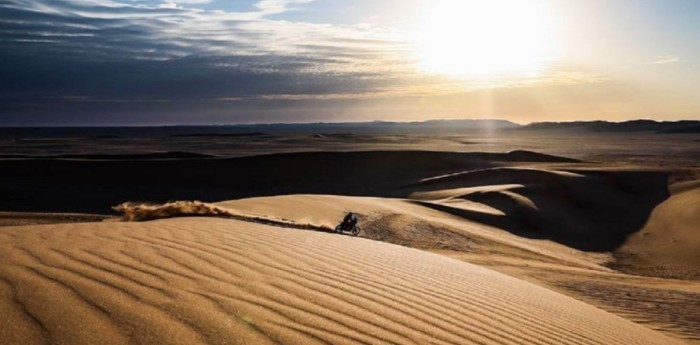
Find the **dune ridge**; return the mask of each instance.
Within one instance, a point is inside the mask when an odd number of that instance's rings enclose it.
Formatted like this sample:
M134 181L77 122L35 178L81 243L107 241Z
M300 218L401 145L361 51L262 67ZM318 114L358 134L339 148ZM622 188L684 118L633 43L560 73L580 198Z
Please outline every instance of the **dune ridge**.
M0 255L8 260L0 268L0 312L8 317L7 327L0 328L0 338L12 343L129 344L371 344L375 343L414 344L676 344L674 340L636 324L560 294L481 267L413 249L368 240L308 231L300 231L228 219L204 218L181 218L144 222L69 224L1 228L0 233Z
M425 179L405 187L411 198L421 201L424 206L431 207L481 223L491 225L522 236L549 239L562 243L570 247L592 252L607 252L615 250L623 244L629 235L641 229L654 208L669 197L668 184L670 173L664 171L569 169L507 167L476 170ZM477 204L488 207L493 212L486 212L473 206Z

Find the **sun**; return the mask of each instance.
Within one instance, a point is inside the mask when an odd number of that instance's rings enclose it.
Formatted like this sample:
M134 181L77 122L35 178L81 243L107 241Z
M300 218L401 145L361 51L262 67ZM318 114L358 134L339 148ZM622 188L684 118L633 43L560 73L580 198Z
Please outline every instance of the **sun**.
M539 0L437 0L428 10L418 37L418 54L422 69L427 72L458 77L462 76L493 77L518 74L537 74L542 68L551 44L550 29L546 9Z

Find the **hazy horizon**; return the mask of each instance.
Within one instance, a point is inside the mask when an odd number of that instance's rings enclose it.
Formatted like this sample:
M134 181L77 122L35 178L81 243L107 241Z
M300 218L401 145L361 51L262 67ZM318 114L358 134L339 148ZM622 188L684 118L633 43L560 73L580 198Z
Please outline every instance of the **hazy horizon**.
M518 122L502 118L433 118L423 120L379 119L357 120L354 121L332 120L327 121L323 120L303 122L242 122L220 123L184 123L142 124L122 124L118 123L110 124L97 124L37 125L33 124L13 125L2 125L0 128L89 128L150 127L233 127L239 126L244 127L266 126L309 125L366 125L387 123L392 124L417 124L428 123L434 121L443 121L448 122L452 121L499 122L507 122L519 126L526 126L535 124L550 123L564 124L571 123L586 123L603 122L615 124L619 124L632 122L651 121L659 123L694 122L700 122L700 120L688 119L678 119L660 120L645 118L633 118L625 120L584 119L565 121L559 121L555 120L549 121Z

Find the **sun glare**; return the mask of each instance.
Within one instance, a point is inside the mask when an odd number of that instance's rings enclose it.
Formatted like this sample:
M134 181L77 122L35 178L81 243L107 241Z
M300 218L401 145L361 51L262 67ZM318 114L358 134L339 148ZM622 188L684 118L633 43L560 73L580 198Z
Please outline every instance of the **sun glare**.
M419 57L423 68L426 72L458 77L463 76L494 77L502 75L537 74L542 68L550 43L548 19L543 4L536 0L443 0L432 6L428 12L419 36Z

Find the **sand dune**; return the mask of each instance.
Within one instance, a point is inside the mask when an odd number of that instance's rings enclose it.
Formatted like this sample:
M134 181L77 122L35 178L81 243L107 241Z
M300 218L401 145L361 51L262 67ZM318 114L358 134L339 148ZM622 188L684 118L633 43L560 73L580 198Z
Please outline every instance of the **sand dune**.
M408 200L397 199L321 195L295 195L291 196L264 197L221 202L215 205L244 214L251 218L263 215L267 218L283 219L302 224L313 224L320 227L332 227L349 211L359 213L362 227L361 237L432 251L476 252L482 247L492 252L502 251L503 257L535 258L537 260L603 271L608 271L594 257L552 241L534 240L505 232L500 229L473 222Z
M482 223L489 224L522 236L551 239L571 247L588 251L607 252L614 250L624 243L628 235L640 230L655 207L669 197L668 186L669 172L660 171L592 170L565 170L522 168L497 168L472 171L427 179L407 187L413 192L410 197L431 202L425 205ZM473 208L474 203L483 205L500 212L487 212Z
M625 244L617 251L620 258L619 267L648 275L678 277L689 277L700 278L700 212L698 208L700 204L700 181L690 181L671 185L672 196L654 209L645 225L637 232L631 236Z
M658 277L660 270L640 272L636 262L628 262L629 267L622 267L617 252L593 253L580 251L546 239L531 239L506 232L498 228L479 223L415 203L409 200L309 195L267 197L217 203L219 206L251 214L264 214L287 219L318 224L333 224L349 209L360 213L364 237L430 251L472 263L477 263L567 294L663 332L671 336L695 343L699 342L700 322L696 301L700 295L700 285L693 281L683 281L633 276L615 271L622 268L624 272L641 273ZM676 251L680 253L677 260L685 260L683 255L698 253L697 245L689 240L685 243L676 242L675 251L662 252L667 256L675 256ZM693 278L688 269L678 272L684 266L666 265L663 276L675 271L676 277ZM692 228L694 223L682 218L674 218ZM500 190L499 185L482 189ZM659 229L658 237L663 238L663 229ZM693 204L684 204L691 209Z
M263 219L291 219L297 223L285 225L306 228L331 228L348 211L360 212L365 217L366 237L422 249L451 249L468 252L470 246L465 238L487 238L492 242L502 242L506 239L506 245L544 254L566 262L590 267L591 262L579 252L567 252L561 247L554 247L553 254L542 247L553 245L526 241L530 239L554 241L575 249L599 253L616 254L593 263L596 269L606 262L616 268L629 272L655 273L651 270L638 270L639 266L648 266L664 275L692 278L697 275L699 244L693 236L697 213L695 208L696 182L678 182L672 188L675 194L670 198L668 182L672 175L668 171L643 169L593 169L560 165L559 170L550 167L506 168L480 169L428 178L398 189L397 194L409 196L420 207L409 207L410 202L397 199L296 196L246 199L239 202L225 202L210 206L209 212L161 208L156 211L184 215L202 214L256 217ZM486 228L505 230L518 236L507 237ZM407 229L421 228L412 235ZM668 222L672 222L674 231L669 230ZM164 217L156 214L145 219Z
M0 228L0 252L5 263L0 268L0 313L7 319L0 331L0 339L9 344L128 344L262 344L269 343L302 344L322 343L466 344L674 344L673 340L653 331L573 299L487 269L426 252L359 238L287 229L239 221L208 218L185 218L136 223L95 223Z
M56 207L88 211L130 200L217 200L262 196L214 203L174 201L163 204L128 202L114 208L133 221L0 227L0 316L0 343L19 344L266 344L345 344L673 344L676 338L700 342L696 301L700 288L696 282L635 276L619 272L694 279L700 266L697 231L700 190L695 171L626 166L610 167L521 151L502 154L401 151L284 154L230 159L132 160L33 160L0 162L7 176L25 176L19 183L0 183L12 197L0 201L18 207ZM21 214L14 212L1 225L101 220L100 216ZM328 233L347 211L359 212L363 239ZM355 196L320 195L316 193L348 194ZM62 176L60 184L49 176Z
M700 195L700 183L692 173L627 167L614 169L582 168L573 166L560 170L549 168L497 168L472 171L425 179L406 188L412 191L411 197L420 200L422 205L480 223L493 226L521 236L552 240L580 250L615 254L611 267L635 274L692 279L700 277L700 242L698 234Z

